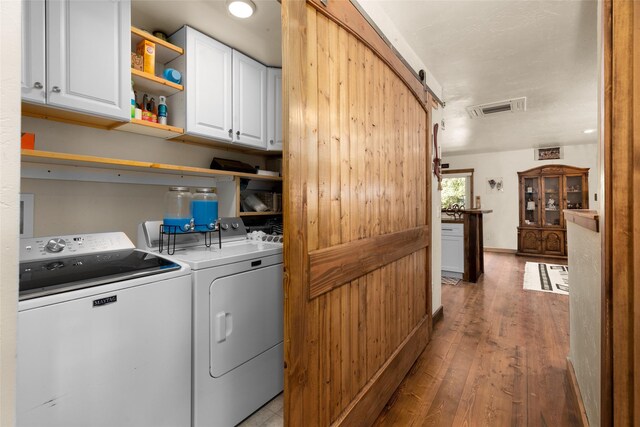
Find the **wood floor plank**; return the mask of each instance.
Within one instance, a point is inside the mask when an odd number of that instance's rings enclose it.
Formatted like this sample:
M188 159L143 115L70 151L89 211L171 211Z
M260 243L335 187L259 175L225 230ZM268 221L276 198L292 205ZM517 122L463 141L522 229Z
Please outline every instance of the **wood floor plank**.
M376 422L376 426L541 426L578 426L578 411L575 402L571 401L566 376L566 359L569 349L569 323L568 300L566 296L522 290L525 261L535 261L510 254L486 253L485 258L485 273L477 284L465 283L456 286L442 285L442 300L445 311L443 320L435 325L432 340L388 403Z

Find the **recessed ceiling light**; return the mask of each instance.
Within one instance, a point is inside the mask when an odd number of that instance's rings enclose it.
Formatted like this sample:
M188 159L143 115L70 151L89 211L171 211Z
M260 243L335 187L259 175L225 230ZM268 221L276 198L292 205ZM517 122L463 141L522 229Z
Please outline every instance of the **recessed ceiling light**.
M586 134L591 134L596 132L596 129L587 129L582 132Z
M252 16L255 10L255 4L250 0L227 0L227 7L229 11L233 16L244 19Z

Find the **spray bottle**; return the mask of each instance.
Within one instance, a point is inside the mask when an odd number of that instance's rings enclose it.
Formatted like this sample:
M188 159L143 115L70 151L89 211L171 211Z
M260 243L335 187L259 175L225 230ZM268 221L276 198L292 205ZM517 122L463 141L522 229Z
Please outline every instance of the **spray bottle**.
M164 96L160 96L159 98L158 113L158 123L165 125L167 124L167 112L166 97Z

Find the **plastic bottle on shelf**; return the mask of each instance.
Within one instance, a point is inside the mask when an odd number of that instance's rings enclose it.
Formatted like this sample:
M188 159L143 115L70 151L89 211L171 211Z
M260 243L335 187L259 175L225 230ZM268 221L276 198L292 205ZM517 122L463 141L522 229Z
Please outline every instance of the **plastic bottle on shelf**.
M168 124L167 123L167 112L166 97L164 96L160 96L159 98L158 113L158 123L164 125Z
M195 227L195 231L211 231L218 218L218 203L217 196L214 188L196 188L196 189L191 202L191 212L194 219Z
M130 94L131 100L130 99L131 105L131 113L130 111L131 118L135 118L136 108L136 100L134 88L133 89L134 83L132 79L131 81L131 90Z
M152 97L149 103L149 106L148 111L149 109L151 119L150 120L151 122L156 123L158 122L157 113L157 109L155 103L155 99L153 98Z
M151 115L149 114L148 107L149 107L148 100L148 96L145 92L145 94L143 94L142 103L142 107L141 105L142 111L142 120L147 121L151 121Z
M187 187L170 187L164 198L165 211L163 221L165 228L165 232L172 232L181 233L191 231L191 223L192 219L191 212L191 205L192 195Z

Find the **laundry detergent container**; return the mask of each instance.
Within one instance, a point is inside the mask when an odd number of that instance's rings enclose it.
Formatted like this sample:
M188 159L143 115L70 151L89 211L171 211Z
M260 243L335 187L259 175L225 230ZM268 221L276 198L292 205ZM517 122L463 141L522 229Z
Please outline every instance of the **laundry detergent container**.
M218 218L218 200L214 188L197 188L191 202L191 210L195 226L195 231L212 231Z
M191 208L192 195L187 187L170 187L168 191L165 193L164 202L165 211L163 221L165 232L173 232L182 233L190 231L192 226L191 219L192 219Z

